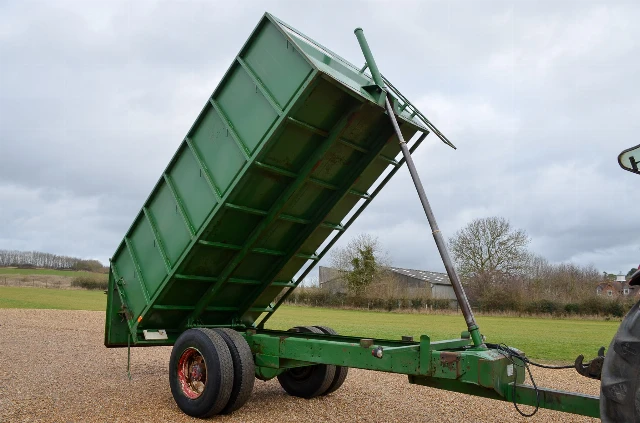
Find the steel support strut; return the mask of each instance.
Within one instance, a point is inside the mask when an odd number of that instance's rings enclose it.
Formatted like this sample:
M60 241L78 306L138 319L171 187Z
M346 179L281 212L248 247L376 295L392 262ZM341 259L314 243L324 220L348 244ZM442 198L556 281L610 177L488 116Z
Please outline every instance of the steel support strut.
M389 98L385 95L385 105L387 112L397 134L400 146L419 197L431 228L434 239L455 293L457 300L462 312L475 347L485 347L480 332L463 287L456 272L449 255L443 236L439 229L434 215L427 198L422 184L405 141L399 127ZM361 28L354 30L368 66L371 71L372 77L375 83L381 90L385 91L385 86L378 69L363 32Z
M357 38L365 59L367 65L370 70L374 83L384 90L384 83L381 75L372 54L367 41L364 35L362 28L356 28L354 32Z

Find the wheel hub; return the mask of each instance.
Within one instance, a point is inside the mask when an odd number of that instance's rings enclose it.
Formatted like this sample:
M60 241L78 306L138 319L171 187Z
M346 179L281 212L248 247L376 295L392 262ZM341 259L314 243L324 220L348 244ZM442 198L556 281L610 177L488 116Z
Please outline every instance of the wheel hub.
M300 380L301 381L307 379L312 372L312 370L313 366L304 366L302 367L292 368L288 370L288 371L292 377L296 380Z
M201 396L206 386L206 364L202 355L196 348L188 347L182 354L179 359L177 373L179 383L183 394L190 399L195 399Z
M191 379L194 381L200 381L204 380L205 376L206 368L203 363L196 363L192 365L191 370Z

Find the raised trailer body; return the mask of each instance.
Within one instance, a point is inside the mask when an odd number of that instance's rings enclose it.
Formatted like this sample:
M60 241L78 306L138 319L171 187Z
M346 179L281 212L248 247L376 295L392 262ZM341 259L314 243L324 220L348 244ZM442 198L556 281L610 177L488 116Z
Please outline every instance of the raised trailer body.
M264 16L205 105L111 259L105 344L109 346L127 346L128 336L135 345L146 343L143 331L166 331L170 345L180 332L191 326L217 326L252 325L261 314L273 311L272 302L281 291L295 288L294 275L320 258L319 247L330 237L344 231L343 220L352 210L372 197L368 190L381 175L399 165L393 158L401 151L391 123L369 87L373 84L368 76L268 14ZM427 133L427 128L399 98L394 103L401 118L403 135L408 139L418 132Z
M360 28L355 32L366 60L365 68L357 67L271 15L265 14L204 106L111 259L104 344L109 347L174 345L169 372L173 397L183 412L200 417L236 411L250 397L254 376L265 380L277 377L286 392L307 398L335 392L344 381L349 367L405 374L411 383L596 417L600 414L598 397L523 385L528 359L518 350L485 344L449 256L410 155L430 132L453 146L379 71ZM385 340L340 336L325 326L295 327L286 332L264 329L267 320L405 162L408 166L468 327L459 339L432 342L426 334L419 339Z

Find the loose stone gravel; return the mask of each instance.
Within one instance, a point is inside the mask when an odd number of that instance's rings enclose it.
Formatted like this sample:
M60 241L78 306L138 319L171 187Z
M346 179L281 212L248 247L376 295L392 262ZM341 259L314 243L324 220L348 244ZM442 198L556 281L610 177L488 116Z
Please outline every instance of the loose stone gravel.
M182 414L172 398L168 382L168 363L171 347L132 348L132 381L128 380L126 373L127 349L108 349L103 346L104 312L0 309L0 422L180 422L201 421ZM510 403L433 389L409 384L406 376L351 369L347 380L342 388L329 396L307 400L288 396L275 380L265 382L257 381L250 402L230 416L215 416L210 421L229 422L343 422L347 421L378 422L578 422L599 421L571 414L541 410L532 418L526 419L520 416ZM540 386L599 395L599 382L580 377L574 370L557 371L534 369L534 376Z

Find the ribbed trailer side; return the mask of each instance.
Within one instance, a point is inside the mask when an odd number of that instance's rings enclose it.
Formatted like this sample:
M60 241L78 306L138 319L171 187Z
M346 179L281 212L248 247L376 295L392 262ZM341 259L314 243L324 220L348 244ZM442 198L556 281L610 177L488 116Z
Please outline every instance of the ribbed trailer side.
M144 344L141 330L166 330L168 344L186 327L252 325L261 314L271 312L274 298L284 289L294 289L293 277L304 265L318 260L317 249L330 235L343 231L342 221L358 202L369 197L368 189L394 162L399 150L393 128L370 87L371 79L352 65L271 16L265 15L204 107L113 256L110 270L105 341L106 346L126 346L130 332L133 343ZM409 140L417 131L428 132L396 101L403 134Z

